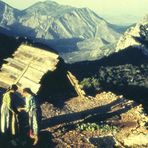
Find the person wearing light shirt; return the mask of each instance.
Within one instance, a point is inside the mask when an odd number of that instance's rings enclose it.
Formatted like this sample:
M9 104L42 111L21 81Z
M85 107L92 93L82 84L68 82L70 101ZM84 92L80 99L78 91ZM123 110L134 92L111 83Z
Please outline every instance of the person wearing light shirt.
M15 97L16 92L18 89L17 85L13 84L6 92L6 93L3 94L1 109L1 131L2 133L6 133L11 129L11 134L14 135L16 134L16 128L15 126L16 118L17 114L16 116L16 110L13 108L12 103L12 101L14 105L14 99L16 96ZM11 127L10 126L11 124Z
M33 145L36 145L38 141L38 125L37 112L37 108L35 98L30 88L25 88L24 87L23 92L22 94L25 99L25 107L23 108L18 108L19 113L20 111L24 111L28 113L29 117L29 125L30 129L29 134L30 136L34 141Z

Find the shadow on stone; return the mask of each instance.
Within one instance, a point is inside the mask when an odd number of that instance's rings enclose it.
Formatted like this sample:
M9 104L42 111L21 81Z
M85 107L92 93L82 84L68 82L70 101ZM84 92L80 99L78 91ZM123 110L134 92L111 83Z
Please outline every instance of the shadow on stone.
M115 148L115 145L116 143L113 137L111 136L103 136L105 137L91 138L89 140L91 143L92 144L97 147L100 148Z

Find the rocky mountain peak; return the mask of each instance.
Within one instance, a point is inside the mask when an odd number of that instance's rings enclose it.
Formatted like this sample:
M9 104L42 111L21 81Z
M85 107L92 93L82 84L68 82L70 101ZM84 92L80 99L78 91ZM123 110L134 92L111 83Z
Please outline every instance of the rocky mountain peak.
M59 4L53 1L45 1L43 2L38 2L26 9L27 11L27 9L36 8L34 7L38 8L41 7L39 8L44 7L46 7L44 6L49 7L54 7L52 6L57 7Z
M43 2L39 2L24 10L24 12L31 15L35 13L37 13L39 15L49 16L53 16L54 17L62 14L70 10L72 10L73 7L68 6L64 6L59 4L55 2L50 1L47 1Z
M59 52L67 62L72 61L70 62L78 61L93 60L99 57L93 55L106 55L102 49L107 45L115 43L121 35L118 28L112 26L106 21L91 10L87 8L77 8L65 5L61 5L55 2L49 1L39 2L30 7L26 9L21 11L11 8L12 7L3 10L3 12L1 8L0 24L4 29L8 28L14 35L18 35L30 37L30 38L41 42L48 45ZM79 55L83 55L80 58Z
M145 31L148 30L148 15L146 15L141 21L134 26L128 29L124 34L119 40L116 47L116 51L118 52L120 50L127 48L131 46L135 46L140 48L145 52L143 53L147 53L147 49L144 49L146 48L142 45L144 44L142 44L135 39L136 38L142 40L143 40L141 34L143 30L141 27L142 25L145 29ZM144 36L146 37L146 33Z

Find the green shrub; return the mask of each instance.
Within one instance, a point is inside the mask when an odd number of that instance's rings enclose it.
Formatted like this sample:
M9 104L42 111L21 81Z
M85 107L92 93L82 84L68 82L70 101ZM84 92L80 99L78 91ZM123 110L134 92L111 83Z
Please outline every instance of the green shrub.
M80 82L81 86L85 89L85 88L89 88L92 87L91 80L91 78L84 78L83 81Z
M76 125L76 129L82 131L93 131L100 130L102 132L111 132L118 131L118 127L109 125L107 124L99 125L95 123L81 123L83 124L78 124Z
M95 123L85 123L87 124L83 123L82 124L78 124L76 129L78 130L85 131L92 131L99 130L99 126Z
M85 89L91 89L89 88L98 89L100 87L100 83L98 79L93 77L91 78L84 78L83 81L80 82L81 86Z

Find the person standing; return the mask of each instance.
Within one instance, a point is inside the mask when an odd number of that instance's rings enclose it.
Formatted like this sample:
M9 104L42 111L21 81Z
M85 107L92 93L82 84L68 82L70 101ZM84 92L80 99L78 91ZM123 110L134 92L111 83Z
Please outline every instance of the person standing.
M2 98L1 113L1 131L2 133L6 133L10 131L11 128L11 134L14 135L16 134L16 130L15 127L16 127L15 125L17 124L15 124L17 116L16 113L16 111L12 105L12 101L14 100L16 96L16 92L18 89L17 85L13 84L6 92L7 93L4 93Z
M30 130L29 133L30 137L34 140L33 145L36 145L38 141L38 123L37 112L37 108L36 101L34 95L31 90L30 88L25 88L24 87L23 92L22 94L25 99L25 107L23 108L18 108L18 110L19 112L24 111L28 113L29 119L29 126Z

